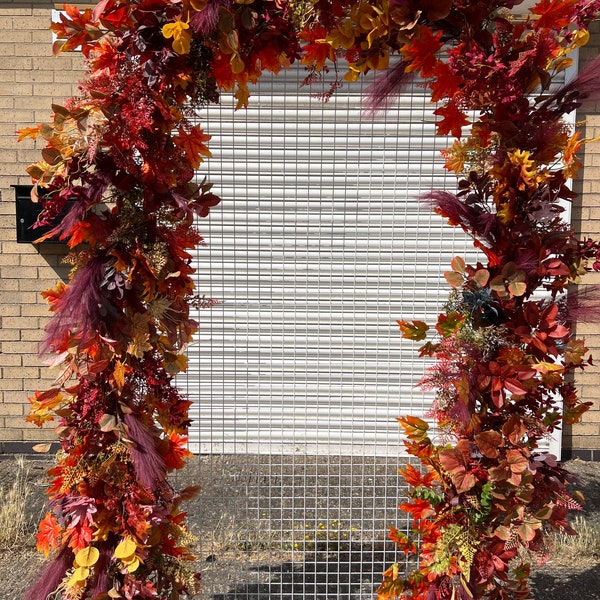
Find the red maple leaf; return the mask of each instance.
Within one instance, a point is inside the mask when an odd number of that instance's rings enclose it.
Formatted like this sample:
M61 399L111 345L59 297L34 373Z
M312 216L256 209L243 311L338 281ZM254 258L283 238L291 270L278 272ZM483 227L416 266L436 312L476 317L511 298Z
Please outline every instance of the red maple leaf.
M68 544L76 554L80 550L88 546L93 537L93 530L84 522L79 521L75 527L70 527L63 533L63 542L68 540Z
M463 112L454 102L450 101L446 106L441 107L434 111L434 114L444 118L436 123L437 131L437 135L441 135L441 136L450 134L457 139L461 137L462 132L462 128L470 123Z
M328 33L326 28L318 24L314 24L300 33L300 38L308 43L304 46L303 51L302 63L314 66L318 72L323 68L326 62L334 59L334 49L325 39Z
M64 5L65 14L60 14L60 22L56 22L51 25L52 31L56 34L58 39L53 45L53 50L54 54L66 51L71 51L80 47L84 55L88 57L90 52L93 47L93 42L102 36L101 30L97 27L92 18L92 10L88 8L82 13L77 7L69 5Z
M428 501L419 499L414 499L410 502L407 502L400 505L399 509L405 512L412 514L414 519L417 520L425 518L435 513L431 505Z
M432 76L439 60L437 55L443 44L441 41L442 31L439 30L434 33L429 27L421 26L417 35L409 42L402 47L401 51L408 65L406 69L407 72L415 72L420 71L421 76L426 77Z
M456 75L447 63L439 61L435 66L431 75L433 78L429 85L432 91L431 102L437 102L446 98L452 98L458 90L459 86L462 82L462 78Z
M534 27L537 29L545 28L556 29L560 29L569 25L573 17L573 7L577 4L577 0L541 0L530 10L534 14L539 15L539 19L534 22Z

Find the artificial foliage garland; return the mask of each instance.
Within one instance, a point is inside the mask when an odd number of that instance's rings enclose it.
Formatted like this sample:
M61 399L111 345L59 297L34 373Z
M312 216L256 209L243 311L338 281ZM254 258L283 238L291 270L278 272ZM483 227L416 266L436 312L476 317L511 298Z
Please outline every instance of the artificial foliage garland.
M457 138L444 153L447 168L459 175L458 192L433 191L423 199L452 225L464 228L486 261L470 266L457 256L445 276L454 291L420 354L436 358L422 385L437 392L431 416L437 427L434 442L427 422L415 417L402 418L408 451L420 459L424 470L408 466L402 471L411 487L411 499L402 505L420 542L393 529L392 537L404 552L418 556L419 568L407 577L395 564L385 573L379 598L409 597L426 599L527 598L528 560L523 550L547 557L551 528L571 532L567 510L579 508L567 473L551 455L539 451L538 443L564 423L576 422L589 406L578 398L571 376L586 365L587 348L573 336L572 320L599 308L593 295L565 298L565 290L589 269L600 269L600 244L578 239L561 218L561 203L576 199L566 182L580 169L577 152L585 141L565 123L564 115L600 97L598 59L573 81L557 88L553 79L571 63L570 52L588 41L588 24L600 14L600 0L541 0L526 18L513 17L517 0L378 0L371 2L328 0L101 0L92 11L69 7L53 29L57 36L55 52L82 48L89 70L77 96L54 108L53 122L21 131L21 136L47 140L41 161L27 170L43 192L42 224L68 211L49 234L68 241L73 268L70 283L44 293L54 313L42 348L60 370L54 386L33 396L30 420L38 424L57 418L61 449L51 474L49 509L38 534L38 549L54 555L26 599L174 598L197 591L198 577L190 566L189 537L179 505L197 490L173 491L166 474L185 463L189 404L175 388L172 377L186 368L185 348L198 325L189 316L190 304L210 304L193 292L189 250L202 241L193 221L220 201L195 173L209 156L208 137L194 120L197 107L218 101L220 91L234 91L240 109L249 102L249 86L266 70L276 72L301 59L310 82L342 57L349 66L344 78L351 81L371 70L381 72L368 100L370 111L382 110L411 76L420 76L438 105L438 134ZM427 338L426 323L399 321L404 336L418 341ZM532 295L545 289L544 300Z

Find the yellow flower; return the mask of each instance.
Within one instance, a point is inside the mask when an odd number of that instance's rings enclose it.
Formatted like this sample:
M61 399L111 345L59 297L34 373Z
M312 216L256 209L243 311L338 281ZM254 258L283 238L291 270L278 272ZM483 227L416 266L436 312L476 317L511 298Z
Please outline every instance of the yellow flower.
M165 24L162 29L163 36L168 39L173 38L173 45L172 43L173 50L179 54L187 54L190 52L191 36L189 32L189 24L180 20L178 20L172 23Z

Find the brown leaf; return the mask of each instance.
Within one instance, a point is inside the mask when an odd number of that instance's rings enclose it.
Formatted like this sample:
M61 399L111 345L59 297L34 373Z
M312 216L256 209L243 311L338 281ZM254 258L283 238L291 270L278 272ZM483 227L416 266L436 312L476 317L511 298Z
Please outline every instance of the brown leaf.
M500 455L499 448L503 446L503 438L501 433L497 431L492 430L480 433L475 436L475 442L478 448L485 457L490 458L496 458Z

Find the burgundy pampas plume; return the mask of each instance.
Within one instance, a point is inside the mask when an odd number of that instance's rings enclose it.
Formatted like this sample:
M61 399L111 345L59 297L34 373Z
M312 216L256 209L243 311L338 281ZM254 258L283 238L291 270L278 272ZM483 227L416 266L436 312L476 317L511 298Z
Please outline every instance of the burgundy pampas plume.
M66 573L73 565L74 555L71 549L65 543L54 557L41 571L37 579L24 593L21 600L46 600L47 597L58 588Z
M88 593L88 597L93 600L101 594L105 594L111 589L112 584L109 580L109 568L114 548L112 543L105 541L100 543L96 546L99 551L99 556L98 560L94 566L95 575L92 584L89 589Z
M147 489L155 491L165 479L167 470L164 460L157 449L158 438L156 434L142 423L132 414L126 413L123 418L128 429L128 437L134 444L129 450L137 477L141 485Z
M220 7L227 7L232 4L232 0L209 0L204 9L200 11L193 11L190 21L190 24L195 33L205 36L210 35L214 30L219 20Z
M566 313L564 320L568 322L591 323L596 323L600 322L600 285L587 286L580 291L572 292L568 293L566 299Z
M367 89L366 96L364 113L368 118L372 118L379 113L387 111L399 94L403 86L413 80L413 73L406 72L406 63L401 61L388 70L378 76L373 84Z
M53 305L54 316L46 328L46 334L40 350L42 354L54 351L56 344L60 345L65 337L71 334L80 336L80 344L85 345L86 341L96 333L104 334L111 329L110 324L118 317L119 312L106 295L102 286L105 276L107 266L113 261L112 257L99 256L92 259L84 266L77 271L73 279Z
M433 190L422 195L421 200L425 201L435 212L447 219L450 225L455 226L460 225L465 231L473 229L473 225L476 223L477 215L475 211L458 198L455 194L441 190Z
M560 114L568 113L578 109L588 109L593 108L600 99L600 55L598 55L585 66L574 79L565 85L545 100L540 106L541 110L554 110Z

